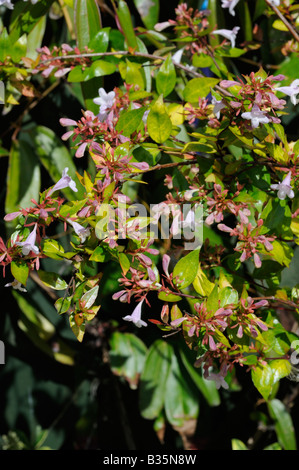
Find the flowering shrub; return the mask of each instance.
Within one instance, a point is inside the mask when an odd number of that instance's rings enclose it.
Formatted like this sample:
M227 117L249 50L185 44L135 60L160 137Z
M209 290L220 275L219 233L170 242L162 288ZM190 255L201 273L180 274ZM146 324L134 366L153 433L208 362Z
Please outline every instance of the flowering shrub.
M298 281L288 276L297 252L299 233L298 157L299 151L296 132L288 125L296 111L299 89L296 68L298 36L296 32L298 5L290 0L248 2L244 0L198 1L198 8L181 2L160 21L158 0L135 0L134 7L139 16L136 27L126 1L112 1L113 28L105 26L96 0L53 1L14 2L0 1L4 9L0 48L6 46L1 58L1 78L5 85L4 115L12 116L23 106L17 121L8 127L10 151L5 206L7 236L0 239L0 255L5 287L12 289L19 304L29 296L28 285L32 279L53 296L57 315L65 316L75 337L83 346L86 334L95 327L97 337L108 336L112 372L125 378L132 389L139 388L141 416L155 421L157 428L167 421L185 438L184 423L195 423L200 413L197 393L201 393L211 407L219 404L221 390L234 391L239 370L246 370L259 396L268 404L271 415L280 420L277 392L280 381L295 373L290 354L298 333L293 323L299 308ZM62 87L64 93L53 130L41 125L26 126L26 117L39 101ZM69 30L60 44L47 44L43 41L47 15L54 19L56 7ZM112 265L118 274L117 281L108 291L114 306L102 324L102 305L107 295L107 277L112 276ZM283 32L269 55L263 42L267 27ZM56 341L49 351L61 363L72 363L72 359ZM294 448L293 435L288 441L280 429L279 444L282 448ZM72 111L70 92L79 101L80 113ZM47 174L44 184L39 162ZM150 343L153 329L158 336ZM129 353L135 365L128 364ZM120 366L115 358L123 357Z

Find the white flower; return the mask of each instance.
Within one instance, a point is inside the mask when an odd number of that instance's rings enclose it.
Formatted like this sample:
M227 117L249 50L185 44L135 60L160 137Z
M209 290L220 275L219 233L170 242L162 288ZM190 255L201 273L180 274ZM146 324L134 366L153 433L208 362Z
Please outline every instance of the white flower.
M294 198L294 192L291 187L290 182L291 184L291 172L289 172L280 184L273 184L269 187L274 190L278 190L278 195L277 193L278 198L282 200L286 198L287 195L290 198Z
M289 96L290 96L291 101L295 106L298 102L298 100L296 98L296 96L299 92L299 79L295 79L289 86L285 86L276 88L276 90L281 92Z
M103 87L98 90L99 92L99 97L96 98L92 101L96 104L100 106L99 114L98 117L101 121L107 118L108 112L113 105L115 96L115 92L111 90L108 94Z
M84 243L87 237L88 238L90 234L90 229L88 228L83 227L83 226L76 222L71 220L72 219L68 219L67 222L71 224L73 226L75 233L79 236L81 243Z
M142 327L143 326L147 326L147 324L142 320L141 319L141 310L144 299L142 301L138 303L131 315L126 315L128 316L123 317L124 320L133 322L138 328Z
M212 34L220 34L231 42L231 47L233 48L235 47L235 43L236 37L240 28L241 27L236 26L231 30L225 29L221 29L213 31Z
M13 279L15 280L10 283L6 284L5 287L10 287L10 286L14 288L12 289L18 290L22 292L26 292L28 291L24 288L23 288L21 283L15 279Z
M54 192L57 190L66 188L67 187L68 187L74 191L77 192L78 190L76 186L76 184L68 174L68 168L65 168L63 171L61 179L58 181L48 193L47 195L48 197Z
M247 120L251 120L251 124L253 128L257 128L261 122L263 124L269 123L269 120L264 111L261 111L259 107L255 104L254 104L251 111L242 113L241 116L242 118Z
M175 53L172 57L172 61L177 64L180 64L181 62L182 56L185 48L182 48L175 52Z
M222 109L226 107L222 100L219 100L219 101L213 96L212 95L212 99L211 103L214 105L213 112L217 119L221 118L220 117L220 113L221 109Z
M222 4L221 7L224 8L228 8L229 12L232 16L235 16L235 12L234 9L238 3L240 1L238 0L221 0Z
M279 6L280 4L280 0L269 0L270 3L275 6Z
M36 224L33 230L24 242L16 242L15 244L22 247L22 254L26 256L32 251L36 254L40 253L39 252L39 250L37 246L35 246L36 238L36 231L37 227Z
M214 380L216 385L217 390L218 389L221 387L225 388L223 389L228 389L229 387L227 383L225 382L224 377L220 374L210 373L210 374L207 378L207 380Z
M14 6L11 2L11 0L0 0L0 6L5 6L10 9L13 9L14 7Z
M159 32L160 32L167 28L171 26L171 23L168 21L164 21L166 22L157 23L154 27L155 30Z

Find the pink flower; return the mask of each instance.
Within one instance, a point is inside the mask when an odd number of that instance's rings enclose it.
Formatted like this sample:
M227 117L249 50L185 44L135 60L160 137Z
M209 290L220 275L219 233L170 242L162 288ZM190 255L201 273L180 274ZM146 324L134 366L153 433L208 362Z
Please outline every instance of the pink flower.
M220 373L216 374L214 373L210 373L208 377L206 377L207 380L211 380L215 381L216 388L218 389L221 387L225 388L223 389L228 389L229 387L227 383L225 382L224 378Z

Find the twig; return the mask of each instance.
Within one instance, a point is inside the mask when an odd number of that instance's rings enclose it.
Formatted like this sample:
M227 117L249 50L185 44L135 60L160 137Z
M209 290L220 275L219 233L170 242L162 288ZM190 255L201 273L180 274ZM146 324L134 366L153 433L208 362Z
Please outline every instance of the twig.
M299 36L297 32L293 27L286 19L276 6L271 3L270 0L265 0L267 4L276 14L284 24L297 42L299 42Z
M113 56L133 56L145 58L157 61L164 61L167 59L162 56L134 51L111 51L109 52L93 53L73 54L62 56L54 57L41 61L38 65L42 65L52 61L58 60L68 60L82 58L102 57ZM175 67L185 71L187 73L192 75L197 78L206 78L204 75L188 67L176 62L173 62ZM228 91L216 85L215 88L219 91L226 96L232 96Z

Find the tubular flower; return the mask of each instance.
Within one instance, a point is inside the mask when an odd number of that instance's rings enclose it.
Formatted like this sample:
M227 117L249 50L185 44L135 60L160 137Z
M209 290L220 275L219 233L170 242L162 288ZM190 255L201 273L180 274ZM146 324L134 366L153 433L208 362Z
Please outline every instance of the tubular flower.
M220 34L231 42L231 47L233 48L235 47L235 43L236 37L240 28L241 27L236 26L231 30L225 29L221 29L213 31L213 34Z
M297 94L299 94L299 79L295 79L289 86L284 86L276 88L276 90L281 92L289 96L292 103L295 105L299 102L298 101L296 97Z
M63 189L68 187L74 191L77 192L78 190L76 186L76 184L68 174L68 168L65 168L63 171L61 179L54 185L52 189L51 188L47 195L49 197L54 192L58 190Z
M132 322L139 328L143 326L147 326L147 324L142 320L141 319L141 312L142 306L144 299L138 303L131 315L126 315L128 316L123 317L124 320Z
M249 120L251 121L251 125L253 128L257 128L261 123L264 124L269 123L270 121L265 112L260 109L256 104L254 104L251 111L242 113L241 116L244 119Z
M24 288L23 288L21 283L15 279L13 279L15 280L10 283L8 283L4 286L7 287L11 287L16 290L18 290L22 292L26 292L28 291Z
M115 96L115 92L113 91L107 93L104 88L101 88L97 91L99 91L99 97L96 98L92 101L96 104L100 106L99 114L98 117L101 121L105 120L108 115L108 112L113 105Z
M22 254L26 256L32 251L36 254L39 254L39 250L37 246L35 246L36 238L36 233L37 227L36 224L33 230L24 242L16 242L15 244L22 247Z
M271 189L276 190L278 191L277 195L279 199L284 200L287 196L290 198L294 198L294 192L290 184L291 182L291 172L289 172L280 184L274 184L270 185Z
M222 8L228 8L229 13L233 16L235 16L235 12L234 10L239 1L240 0L221 0L222 4L221 5Z
M73 226L75 233L79 236L81 243L84 243L86 239L87 238L88 238L91 232L89 228L86 228L81 225L78 223L69 219L66 221L68 222Z

